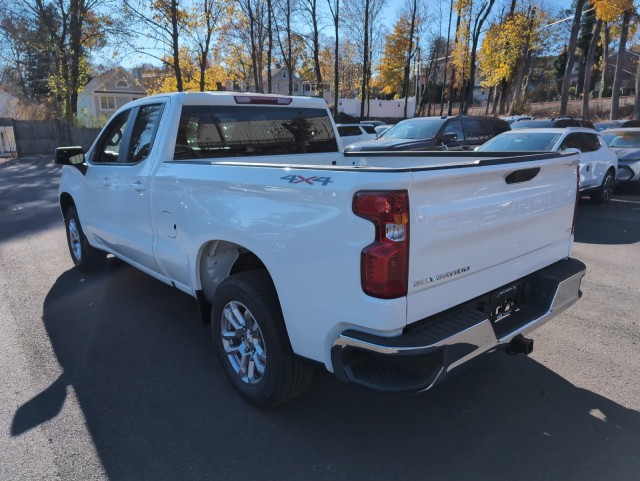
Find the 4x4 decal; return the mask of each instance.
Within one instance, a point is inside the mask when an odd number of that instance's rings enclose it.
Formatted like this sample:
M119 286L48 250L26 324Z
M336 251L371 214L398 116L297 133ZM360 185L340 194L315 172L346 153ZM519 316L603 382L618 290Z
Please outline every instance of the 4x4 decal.
M296 184L305 183L310 185L314 185L314 183L318 183L324 186L328 185L329 183L333 183L330 177L320 177L314 176L306 178L302 176L298 175L289 175L287 176L281 177L281 180L287 180L289 184Z

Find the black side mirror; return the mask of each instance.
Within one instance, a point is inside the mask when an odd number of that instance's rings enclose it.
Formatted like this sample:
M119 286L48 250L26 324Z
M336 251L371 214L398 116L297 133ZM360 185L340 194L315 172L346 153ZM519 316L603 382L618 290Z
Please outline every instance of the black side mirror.
M69 165L75 167L84 175L87 170L87 166L84 153L83 148L79 146L73 146L69 147L62 147L56 148L55 155L55 163L61 165Z
M73 146L69 147L62 147L56 148L55 153L55 164L65 165L78 166L85 163L85 158L83 148L79 146Z
M442 136L442 144L446 145L447 144L453 142L457 140L457 134L453 133L444 133Z

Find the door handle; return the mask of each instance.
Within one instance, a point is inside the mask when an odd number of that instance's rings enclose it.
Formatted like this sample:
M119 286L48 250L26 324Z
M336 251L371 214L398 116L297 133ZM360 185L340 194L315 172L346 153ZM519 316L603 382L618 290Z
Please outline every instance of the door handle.
M146 186L139 181L136 182L130 185L135 190L139 192L142 192L146 190Z
M105 177L100 182L101 185L106 186L106 187L111 186L111 180L109 178Z

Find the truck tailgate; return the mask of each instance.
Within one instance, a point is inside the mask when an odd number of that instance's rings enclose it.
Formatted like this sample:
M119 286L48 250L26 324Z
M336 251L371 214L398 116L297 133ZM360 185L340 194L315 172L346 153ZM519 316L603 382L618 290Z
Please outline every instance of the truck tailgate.
M574 209L577 185L577 156L563 156L554 158L473 166L413 171L413 181L409 190L410 210L410 239L409 280L407 304L407 322L411 323L447 309L509 283L570 255Z

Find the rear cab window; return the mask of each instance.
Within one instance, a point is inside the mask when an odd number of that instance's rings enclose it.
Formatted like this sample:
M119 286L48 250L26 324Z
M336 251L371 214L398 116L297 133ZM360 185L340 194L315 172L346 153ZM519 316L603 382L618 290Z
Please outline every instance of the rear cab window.
M307 108L298 108L234 106L183 106L175 145L174 160L247 156L284 155L303 153L314 153L337 152L338 148L332 123L325 109Z

